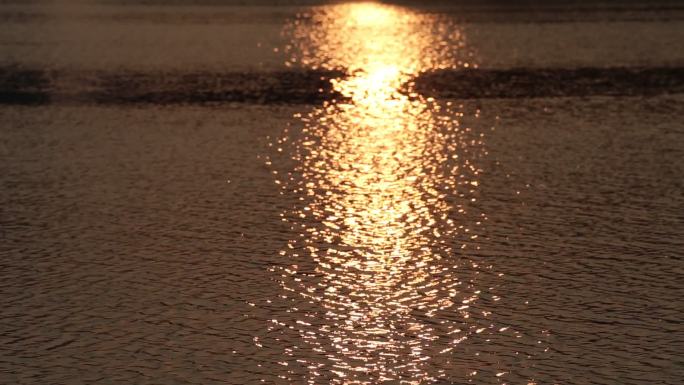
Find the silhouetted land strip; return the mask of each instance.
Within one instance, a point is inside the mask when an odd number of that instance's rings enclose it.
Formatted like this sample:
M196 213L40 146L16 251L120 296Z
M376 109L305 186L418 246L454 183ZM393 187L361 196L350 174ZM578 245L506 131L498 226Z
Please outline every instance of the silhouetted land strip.
M441 70L423 74L415 80L415 90L424 95L445 98L525 98L579 96L644 96L679 93L684 92L684 67L646 68L619 68L543 69L521 69L499 70L474 69L458 70Z
M0 68L0 104L42 104L50 102L49 92L52 87L50 74L45 71L20 69L15 67Z
M229 102L255 104L316 104L335 99L340 100L344 97L333 90L329 80L346 76L343 71L299 70L276 72L225 73L199 72L195 73L87 72L50 71L12 67L0 67L0 104L36 105L52 103L59 104L196 104ZM543 69L522 69L492 70L484 69L440 70L422 74L413 80L411 88L424 96L455 99L494 98L521 98L583 96L649 96L684 92L684 67L640 68L619 68Z

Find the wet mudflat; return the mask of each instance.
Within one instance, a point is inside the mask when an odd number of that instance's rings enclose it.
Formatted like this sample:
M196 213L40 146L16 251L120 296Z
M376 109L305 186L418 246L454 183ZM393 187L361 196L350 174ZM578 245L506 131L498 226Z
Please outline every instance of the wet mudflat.
M0 83L1 281L0 383L346 384L529 384L676 384L683 376L682 284L684 145L682 81L684 9L673 3L651 4L625 3L597 8L559 3L531 13L523 8L443 5L422 8L376 4L225 6L203 4L163 6L116 3L55 5L37 2L2 4Z

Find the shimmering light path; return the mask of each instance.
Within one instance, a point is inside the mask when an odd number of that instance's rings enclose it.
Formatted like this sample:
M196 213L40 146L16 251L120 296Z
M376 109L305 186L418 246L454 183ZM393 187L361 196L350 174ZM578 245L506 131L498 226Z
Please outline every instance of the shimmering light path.
M296 116L301 122L301 133L286 132L275 147L294 159L294 169L275 171L284 194L293 195L300 202L294 210L283 212L283 218L300 236L289 241L281 254L288 262L273 268L285 294L277 300L292 300L288 318L273 318L270 330L273 335L297 333L295 346L287 346L283 365L299 364L282 378L293 381L305 374L310 383L369 384L400 381L412 384L430 383L442 379L472 379L483 364L478 350L466 353L458 346L469 339L499 333L518 333L490 319L491 310L481 306L475 315L471 307L486 295L492 304L500 300L478 281L480 272L491 272L493 266L481 266L464 257L474 245L487 214L477 211L478 159L485 155L483 138L458 122L464 114L448 104L413 93L411 79L425 70L473 66L459 26L433 16L417 14L403 8L367 3L321 7L301 16L286 29L292 37L290 65L301 64L312 69L345 70L348 76L332 80L334 90L347 98ZM493 371L501 377L507 370L500 366Z

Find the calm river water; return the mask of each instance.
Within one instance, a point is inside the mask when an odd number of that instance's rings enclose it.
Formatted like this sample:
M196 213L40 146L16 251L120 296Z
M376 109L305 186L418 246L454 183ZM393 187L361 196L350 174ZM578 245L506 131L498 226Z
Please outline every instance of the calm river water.
M0 299L0 384L678 384L684 377L684 184L684 7L673 2L552 3L543 7L437 2L422 6L373 3L315 4L307 1L253 3L122 1L12 2L0 3Z

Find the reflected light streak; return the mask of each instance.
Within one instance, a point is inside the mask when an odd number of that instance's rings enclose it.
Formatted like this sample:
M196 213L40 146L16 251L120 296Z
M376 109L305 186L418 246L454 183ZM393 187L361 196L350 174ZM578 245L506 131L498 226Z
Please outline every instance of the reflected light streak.
M482 150L481 138L475 138L455 120L459 113L442 104L411 92L410 80L422 71L464 65L464 41L459 29L432 16L418 14L402 8L372 3L357 3L318 8L294 21L287 32L293 37L292 62L312 68L343 69L350 75L332 80L334 89L347 98L343 101L328 103L302 118L304 127L292 144L296 166L281 183L283 190L296 197L300 205L283 219L302 235L290 241L281 254L296 262L282 269L281 282L286 294L295 296L290 312L304 315L293 325L275 321L283 329L296 330L305 346L295 345L286 352L307 368L308 383L326 382L342 384L371 384L396 381L411 384L429 383L445 375L439 368L450 365L454 348L472 334L482 332L482 320L472 321L468 308L480 298L476 282L459 273L460 265L454 261L454 251L467 246L483 216L469 213L462 201L473 199L479 172L474 163ZM321 358L316 360L296 352L308 348Z

